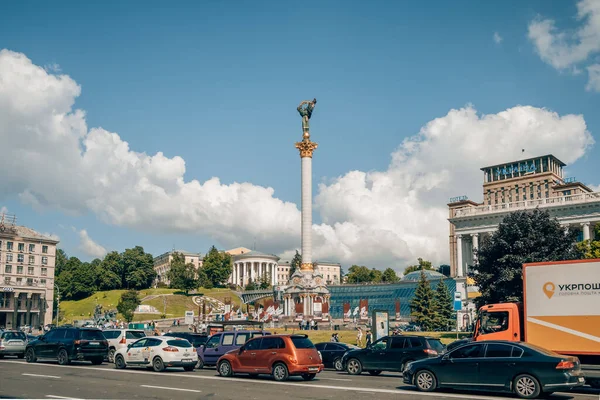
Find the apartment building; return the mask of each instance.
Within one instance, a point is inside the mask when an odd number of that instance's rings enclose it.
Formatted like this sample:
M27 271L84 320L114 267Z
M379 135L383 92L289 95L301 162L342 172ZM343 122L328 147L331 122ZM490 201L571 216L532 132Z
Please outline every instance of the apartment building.
M170 270L171 262L173 258L174 253L178 253L182 254L185 258L185 262L186 264L190 263L194 265L196 269L201 268L203 261L203 256L199 253L194 253L183 250L173 250L162 254L154 258L154 269L157 275L155 282L155 285L159 283L163 283L169 285L170 282L167 276L168 271Z
M0 213L0 328L14 329L23 326L32 326L36 327L50 323L52 319L56 247L58 241L40 234L32 229L16 225L16 217Z

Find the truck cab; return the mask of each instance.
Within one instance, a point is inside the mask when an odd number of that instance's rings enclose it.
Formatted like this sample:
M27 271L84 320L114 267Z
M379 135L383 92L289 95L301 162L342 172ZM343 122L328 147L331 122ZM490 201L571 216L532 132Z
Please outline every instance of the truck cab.
M473 341L499 340L510 341L524 341L523 305L519 303L500 303L482 306L479 311L473 334Z

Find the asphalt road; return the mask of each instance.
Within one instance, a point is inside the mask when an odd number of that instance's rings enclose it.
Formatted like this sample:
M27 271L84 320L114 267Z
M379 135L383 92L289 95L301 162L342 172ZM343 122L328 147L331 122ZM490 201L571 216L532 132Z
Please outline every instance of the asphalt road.
M510 399L511 395L479 394L464 392L420 393L403 384L399 374L385 374L375 377L369 375L351 376L333 371L323 371L312 382L305 382L300 378L292 378L287 382L274 382L268 377L250 378L246 377L220 378L214 369L208 369L185 372L181 369L172 369L162 373L157 373L143 369L129 368L117 371L111 363L96 366L86 363L74 363L68 366L60 366L53 362L40 362L33 364L14 359L0 360L0 398L31 399L164 399L246 399L270 400L291 399L347 399L349 395L386 400L396 400L404 398L408 400L459 399ZM551 399L600 400L600 392L585 388L575 393L552 394Z

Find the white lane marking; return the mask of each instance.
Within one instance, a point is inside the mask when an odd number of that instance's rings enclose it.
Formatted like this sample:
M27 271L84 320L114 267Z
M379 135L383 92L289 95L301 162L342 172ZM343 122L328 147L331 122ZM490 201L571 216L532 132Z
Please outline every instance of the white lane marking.
M160 386L144 385L140 385L140 387L150 388L157 389L161 389L177 391L194 392L198 393L202 392L200 390L186 389L180 388L164 387Z
M348 379L334 378L329 378L319 377L316 379L321 380L325 380L342 381L352 381L352 379Z
M22 375L26 376L39 377L52 378L56 379L60 379L61 378L60 376L44 375L38 374L22 373Z
M262 380L260 385L274 385L291 386L305 388L327 389L351 391L371 393L383 393L410 396L416 396L446 398L470 399L479 400L506 400L506 397L495 397L460 394L417 392L416 390L396 389L385 389L361 387L338 386L288 382L281 382ZM85 371L92 370L111 372L122 374L127 373L132 374L155 375L159 376L176 377L234 382L241 382L247 384L254 381L249 379L237 378L230 378L214 376L204 376L191 374L175 373L169 373L167 374L150 371L117 369L111 369L95 367L67 365L64 366L52 364L32 364L25 362L6 360L0 360L0 363L9 363L27 365L31 367L43 367L60 368L81 369Z
M80 399L71 397L67 397L51 395L46 395L45 397L57 399L61 399L78 400L82 400L84 399Z

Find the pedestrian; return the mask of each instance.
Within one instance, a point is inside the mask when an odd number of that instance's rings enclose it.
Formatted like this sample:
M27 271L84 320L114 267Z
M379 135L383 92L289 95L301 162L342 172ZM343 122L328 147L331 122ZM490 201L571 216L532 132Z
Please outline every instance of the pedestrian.
M366 347L368 347L372 342L372 334L370 330L368 330L366 334Z
M363 333L361 327L359 327L361 326L357 327L358 332L357 333L357 346L362 347L362 341Z
M331 335L330 343L331 342L336 342L335 333Z
M339 336L338 333L335 333L335 340L336 342L340 342Z
M303 328L303 320L302 320L298 322L299 330L302 330Z

